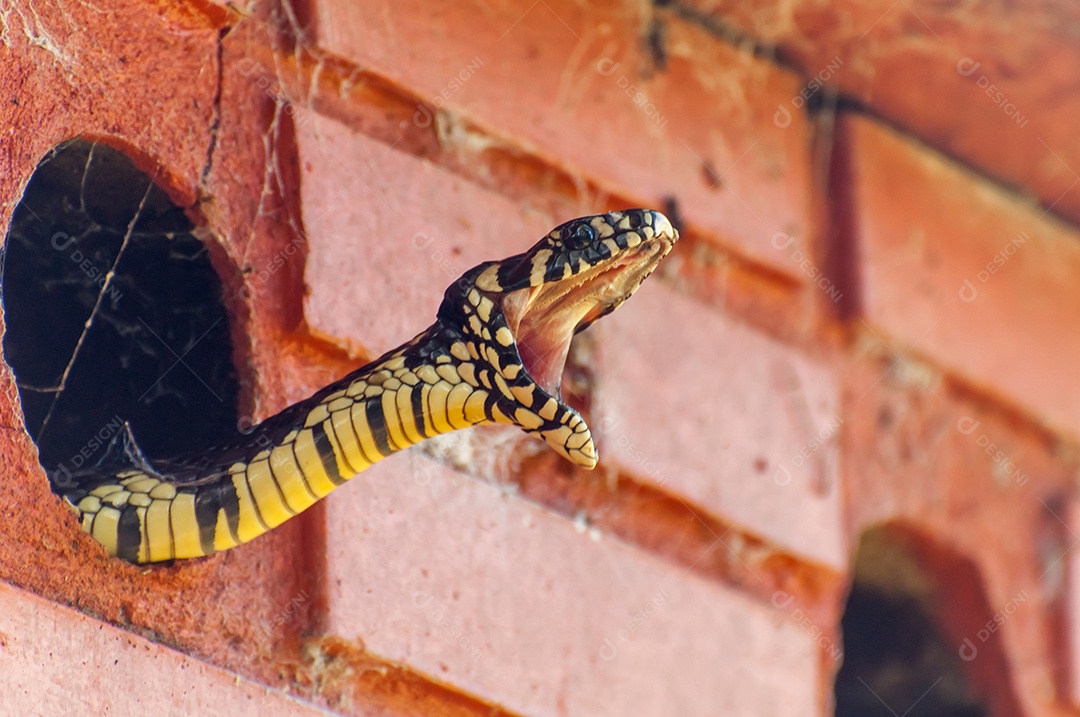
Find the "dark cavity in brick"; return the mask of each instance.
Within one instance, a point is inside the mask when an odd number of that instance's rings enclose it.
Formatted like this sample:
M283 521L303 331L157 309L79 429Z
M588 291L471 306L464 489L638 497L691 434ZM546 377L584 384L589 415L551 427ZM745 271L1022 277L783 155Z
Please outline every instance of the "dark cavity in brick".
M238 382L232 359L228 319L222 303L222 288L207 251L186 214L120 151L82 139L58 145L38 166L14 212L5 243L1 287L5 321L3 355L15 374L27 430L38 446L40 460L55 488L62 488L72 473L96 464L127 421L147 457L168 457L236 435Z

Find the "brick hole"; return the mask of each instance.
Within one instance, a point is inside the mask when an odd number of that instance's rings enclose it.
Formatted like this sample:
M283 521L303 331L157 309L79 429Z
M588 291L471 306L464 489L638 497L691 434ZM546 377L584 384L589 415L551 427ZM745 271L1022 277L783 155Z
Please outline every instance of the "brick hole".
M97 464L126 420L147 457L166 457L236 434L238 389L220 280L188 216L121 151L79 138L59 145L38 165L16 209L6 238L0 291L5 317L3 356L15 374L27 431L38 447L39 459L54 486L62 485L67 471ZM114 277L105 280L115 263Z
M1022 714L1012 691L1010 672L997 632L979 635L996 612L988 603L977 567L967 559L933 544L932 540L897 525L870 529L861 536L856 557L853 582L841 621L844 660L835 682L836 717L887 717L902 713L910 717L981 717L987 715L1018 717Z

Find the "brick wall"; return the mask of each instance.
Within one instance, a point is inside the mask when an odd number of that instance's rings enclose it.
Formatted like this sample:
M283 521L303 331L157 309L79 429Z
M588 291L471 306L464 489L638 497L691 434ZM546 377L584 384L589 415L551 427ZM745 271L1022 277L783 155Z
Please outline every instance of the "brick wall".
M910 696L880 692L840 632L851 584L913 598L984 714L1067 715L1080 710L1076 477L1080 434L1080 344L1073 329L1080 300L1080 144L1070 119L1078 115L1076 9L1052 0L1023 10L997 2L977 11L927 2L502 2L435 3L325 0L215 4L199 1L76 3L14 0L0 7L0 220L6 225L37 164L57 143L81 135L124 150L204 230L225 289L246 413L261 419L428 325L446 284L472 264L523 249L560 220L609 208L646 205L676 212L685 237L658 277L576 343L568 381L597 434L603 463L595 473L578 472L514 430L472 429L393 457L267 537L210 559L145 570L108 559L50 492L23 423L12 372L2 368L0 447L0 713L140 713L528 715L832 715L844 648L849 672L895 715L953 688L944 668Z

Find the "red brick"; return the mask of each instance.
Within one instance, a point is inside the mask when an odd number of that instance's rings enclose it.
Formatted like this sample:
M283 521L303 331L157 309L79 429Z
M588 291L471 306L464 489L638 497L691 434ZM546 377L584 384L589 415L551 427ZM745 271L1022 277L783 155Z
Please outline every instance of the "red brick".
M842 93L927 142L1010 183L1029 187L1043 203L1080 222L1080 140L1073 121L1080 111L1080 93L1075 92L1076 67L1080 66L1080 48L1072 31L1080 21L1080 10L1071 3L1050 2L1035 6L998 3L980 12L931 0L842 0L826 3L810 0L744 3L731 0L685 0L687 4L726 27L782 51L784 57L798 64L806 76L839 86Z
M983 398L957 391L932 376L915 374L887 355L878 359L852 361L843 374L845 430L840 435L848 542L854 544L865 529L887 526L913 531L930 551L946 551L974 564L980 584L972 586L951 573L934 572L934 610L953 605L938 616L940 628L959 654L972 654L963 639L971 639L979 657L964 664L981 693L994 697L987 714L1017 714L1000 707L1018 698L1026 715L1064 715L1068 711L1054 706L1064 695L1055 687L1068 641L1067 629L1052 618L1066 596L1064 577L1077 541L1059 519L1068 520L1067 497L1073 493L1077 466L1060 444ZM994 636L1005 652L1004 664L994 664L991 645L977 635L1002 610L1010 611ZM955 595L974 590L986 594L980 609L956 604Z
M265 715L315 715L328 713L296 701L279 691L270 689L74 611L0 582L0 690L3 714L106 714L115 716L156 714L228 714L234 717Z
M665 197L674 196L688 221L735 249L800 281L805 277L770 240L778 231L804 239L809 201L808 128L804 113L794 111L789 127L773 123L776 107L794 97L800 85L793 75L720 42L692 25L673 20L665 34L666 69L652 70L644 39L648 24L639 4L555 2L524 4L391 2L324 0L315 4L318 45L398 83L434 104L465 115L502 138L598 184L605 191L660 208ZM417 114L421 125L431 121L428 114Z
M4 127L4 151L0 155L0 177L4 178L0 215L5 224L31 170L54 146L77 135L97 137L128 150L136 164L155 177L181 205L195 202L194 185L206 161L214 99L217 28L185 4L162 2L153 22L131 23L131 12L147 11L147 4L120 2L101 9L57 3L11 3L3 12L0 48L4 70L0 82L6 100L0 107L0 126ZM155 106L155 122L146 122L146 107ZM107 26L112 32L86 31ZM155 166L164 157L166 166ZM154 76L153 86L145 80Z
M1065 620L1067 632L1065 642L1065 686L1066 698L1074 705L1080 705L1080 551L1070 549L1064 557L1064 570L1066 582L1065 613ZM1067 504L1062 518L1071 543L1080 528L1080 505L1074 497Z
M330 120L306 114L297 135L302 166L302 207L308 239L306 318L312 329L338 342L376 355L410 338L433 322L444 290L466 270L486 260L500 259L529 248L558 221L526 212L508 200L423 160L401 153Z
M592 422L603 461L687 499L701 508L817 561L842 569L847 559L840 526L840 493L835 435L844 428L838 410L838 384L831 370L795 351L653 281L597 328L602 337L599 412Z
M579 715L816 715L818 659L814 639L793 621L718 584L708 582L617 541L576 531L573 523L419 456L416 451L391 457L327 499L329 632L362 640L371 653L410 665L520 713Z
M78 135L99 139L126 152L212 237L231 237L239 255L249 247L253 216L276 215L257 191L264 172L258 108L268 99L254 83L230 82L217 103L219 32L213 12L182 2L114 2L104 5L19 1L0 10L0 80L6 100L0 103L0 222L6 224L39 160L57 144ZM274 624L273 619L299 590L310 590L317 574L309 563L308 535L319 524L306 515L257 542L212 559L147 570L108 557L100 545L82 531L62 500L50 492L32 442L23 428L17 389L9 367L0 367L0 413L4 415L0 454L7 480L0 482L0 579L145 634L266 682L284 682L280 663L296 658L298 635L310 623L311 609L297 610L285 625ZM250 322L236 321L235 344L242 379L248 379L248 331L259 323L258 315ZM234 27L223 43L241 53L260 27L254 20ZM240 272L225 260L215 263L227 282ZM230 221L203 220L224 205ZM207 241L216 261L223 253L212 238ZM216 115L223 118L216 132L212 129ZM223 181L214 182L223 164Z
M967 173L935 154L867 120L852 118L845 123L851 142L853 210L862 267L862 291L866 320L898 353L925 356L986 392L1020 407L1056 429L1080 437L1080 407L1076 366L1080 364L1080 341L1076 333L1062 329L1062 308L1080 306L1080 233Z

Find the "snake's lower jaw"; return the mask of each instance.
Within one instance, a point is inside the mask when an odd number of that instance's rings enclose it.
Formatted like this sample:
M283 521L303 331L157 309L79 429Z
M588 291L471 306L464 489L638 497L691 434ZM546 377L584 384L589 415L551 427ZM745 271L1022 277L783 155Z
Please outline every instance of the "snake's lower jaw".
M550 447L564 458L577 466L590 470L596 467L598 460L598 454L589 430L586 428L581 432L574 433L569 440L564 439L557 431L542 432L541 436Z
M571 451L569 456L571 461L584 469L591 470L596 467L598 460L598 455L591 438L582 448Z

